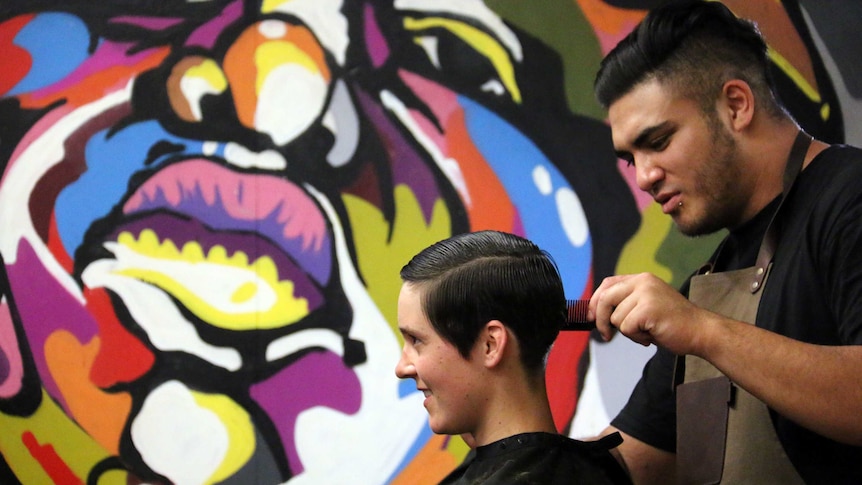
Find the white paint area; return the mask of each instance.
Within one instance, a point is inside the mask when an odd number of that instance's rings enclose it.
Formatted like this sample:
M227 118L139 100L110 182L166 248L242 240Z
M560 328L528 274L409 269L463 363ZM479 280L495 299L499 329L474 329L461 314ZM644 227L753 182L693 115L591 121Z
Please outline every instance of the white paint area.
M131 439L145 462L155 471L165 476L178 485L194 485L206 483L221 465L228 452L230 441L228 431L215 413L198 405L189 389L178 381L169 381L157 388L148 395L140 411L131 425Z
M427 415L422 403L424 396L415 391L401 398L398 392L400 381L395 375L394 369L400 355L400 344L353 268L341 226L333 225L333 238L340 269L341 284L353 309L354 318L349 337L364 343L368 360L354 368L362 388L362 400L360 408L355 414L347 415L327 407L314 407L299 415L296 430L296 443L305 471L289 481L289 485L305 485L353 483L386 483L426 426ZM337 220L333 207L314 187L306 186L307 191L319 201L329 220ZM322 437L338 437L323 440Z
M323 112L329 85L319 72L312 72L300 64L288 63L274 68L269 72L260 89L254 122L256 130L270 135L277 145L284 145L303 133Z
M99 260L87 266L82 275L82 279L89 288L105 287L119 295L134 321L146 332L148 338L155 347L163 351L183 351L201 358L212 364L230 371L238 370L242 364L242 358L238 351L231 348L214 346L203 341L192 323L187 320L164 291L156 287L135 278L116 274L116 260Z

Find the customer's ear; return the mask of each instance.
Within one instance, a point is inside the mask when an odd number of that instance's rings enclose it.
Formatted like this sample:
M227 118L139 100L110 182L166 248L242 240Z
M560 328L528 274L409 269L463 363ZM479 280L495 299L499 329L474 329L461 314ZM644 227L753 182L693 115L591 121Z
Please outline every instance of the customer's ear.
M492 320L485 324L482 334L482 356L484 365L489 368L495 367L500 364L509 342L509 333L503 323L498 320Z

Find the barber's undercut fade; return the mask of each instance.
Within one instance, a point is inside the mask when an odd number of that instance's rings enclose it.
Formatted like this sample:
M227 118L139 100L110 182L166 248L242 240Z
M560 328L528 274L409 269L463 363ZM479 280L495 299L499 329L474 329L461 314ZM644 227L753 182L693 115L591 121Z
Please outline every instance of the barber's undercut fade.
M491 320L500 320L518 339L523 366L532 371L543 369L548 352L564 322L565 314L565 296L559 272L550 255L528 240L511 234L494 230L460 234L434 244L417 254L401 271L401 278L405 283L415 285L421 293L423 311L438 334L457 348L463 357L468 358L481 329Z
M606 108L621 98L642 82L656 80L682 97L695 100L706 113L711 111L724 83L732 79L740 79L748 83L754 93L756 105L777 119L788 115L777 100L770 72L767 46L756 25L750 21L736 17L726 6L716 1L685 0L671 3L650 11L640 24L603 59L595 80L594 88L597 100Z

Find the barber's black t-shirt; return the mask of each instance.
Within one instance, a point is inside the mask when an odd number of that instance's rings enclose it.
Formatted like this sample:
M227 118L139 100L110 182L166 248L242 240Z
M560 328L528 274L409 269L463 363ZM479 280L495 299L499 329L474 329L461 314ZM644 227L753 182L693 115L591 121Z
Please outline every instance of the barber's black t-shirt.
M833 146L818 155L800 175L776 219L780 237L772 269L762 295L756 321L757 326L801 341L823 345L862 345L862 150L845 146ZM640 440L667 451L675 451L676 420L673 387L675 356L660 347L647 365L626 406L612 422L615 427ZM835 484L862 483L862 447L841 444L810 431L770 410L775 429L791 461L806 482ZM753 266L764 232L777 206L777 199L751 221L728 235L715 262L715 271L726 271ZM859 382L847 382L846 386L858 386ZM688 293L687 281L680 291Z

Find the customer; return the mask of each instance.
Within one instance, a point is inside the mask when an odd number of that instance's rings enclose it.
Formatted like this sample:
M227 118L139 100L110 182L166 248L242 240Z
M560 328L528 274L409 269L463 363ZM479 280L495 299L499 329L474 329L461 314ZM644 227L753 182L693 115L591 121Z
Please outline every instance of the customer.
M528 240L506 233L487 231L458 235L428 247L413 258L401 271L403 283L398 302L398 325L405 342L396 370L397 377L415 380L419 390L424 393L430 426L434 433L456 435L468 433L475 448L471 458L442 482L448 484L583 484L629 483L627 476L607 450L620 442L617 435L595 442L579 442L556 433L545 388L545 359L564 321L566 303L559 274L550 256Z

